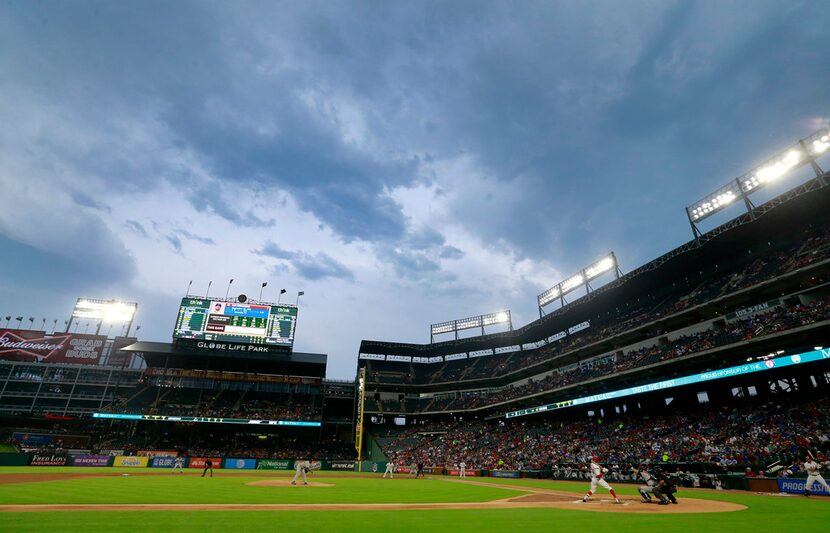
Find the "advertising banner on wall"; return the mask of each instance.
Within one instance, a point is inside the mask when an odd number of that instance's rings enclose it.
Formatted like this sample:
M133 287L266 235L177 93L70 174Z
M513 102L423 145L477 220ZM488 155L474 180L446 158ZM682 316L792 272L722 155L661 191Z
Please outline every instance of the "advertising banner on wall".
M147 467L148 463L148 457L130 456L116 456L113 463L113 467Z
M157 456L150 459L150 467L157 468L173 468L175 465L176 457L172 456Z
M260 459L258 463L256 468L263 470L289 470L293 468L293 460L275 459Z
M59 454L33 454L29 464L32 466L66 466L69 458L65 455Z
M521 476L520 472L516 471L490 471L490 477L497 478L520 478Z
M73 455L71 458L71 466L78 466L103 467L109 466L109 464L111 457L102 455Z
M12 435L12 439L23 446L37 447L50 445L52 442L52 436L47 434L38 434L18 432L14 432Z
M112 344L106 364L109 366L123 367L129 364L132 353L122 351L122 349L139 341L134 337L115 337Z
M355 470L355 466L356 462L354 461L331 461L329 466L331 470L336 470L351 471Z
M469 469L465 471L465 476L470 477L476 477L481 475L480 470L471 470ZM448 475L451 476L460 477L460 469L453 469L448 471Z
M806 479L778 478L779 492L803 494L805 490ZM830 493L823 486L818 483L813 483L813 485L810 489L811 494L815 494L830 495Z
M188 468L199 468L201 469L205 468L206 461L211 460L213 468L221 468L222 458L205 458L201 457L199 458L190 458Z
M223 468L228 469L255 469L257 466L256 459L230 458L226 458L224 462Z
M25 331L0 328L0 359L25 362L65 363L76 364L98 364L106 340L105 336L68 333L47 334L41 331Z
M175 457L179 454L174 450L140 450L136 452L136 455L141 456L151 457L166 456L170 456Z

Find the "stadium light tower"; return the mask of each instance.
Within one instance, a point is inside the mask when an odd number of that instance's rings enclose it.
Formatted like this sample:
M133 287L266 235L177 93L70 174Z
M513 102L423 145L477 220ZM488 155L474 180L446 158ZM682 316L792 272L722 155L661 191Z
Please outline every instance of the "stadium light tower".
M434 324L430 325L430 343L433 344L435 335L447 333L454 333L456 341L458 338L458 332L463 330L481 328L481 336L485 335L485 327L500 324L508 324L509 330L513 330L511 310L504 310L498 312L492 313Z
M77 301L66 327L67 333L75 319L89 319L98 321L97 334L99 333L103 322L108 322L112 323L117 322L127 323L127 336L129 334L135 314L137 310L138 304L134 302L128 302L116 300L100 300L83 298L79 298Z
M695 239L702 236L697 224L707 218L727 208L738 200L742 201L750 215L755 207L748 196L770 185L776 183L788 173L807 164L811 166L816 176L824 187L824 172L815 159L830 152L830 129L825 127L802 139L783 151L743 175L738 177L685 208L688 219Z
M564 306L566 302L564 296L583 285L585 285L587 295L592 289L590 282L606 273L613 271L615 275L615 279L618 279L621 274L615 253L612 250L609 254L590 265L580 270L579 272L547 290L537 296L537 304L539 311L540 318L544 315L543 308L547 305L557 300Z

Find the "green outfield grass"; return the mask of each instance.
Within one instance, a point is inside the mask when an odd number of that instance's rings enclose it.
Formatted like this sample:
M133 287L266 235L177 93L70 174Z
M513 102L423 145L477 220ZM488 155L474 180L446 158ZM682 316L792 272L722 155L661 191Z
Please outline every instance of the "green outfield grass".
M730 501L748 506L744 511L709 514L646 515L550 509L375 511L200 511L194 512L148 511L25 513L0 513L0 531L212 531L359 531L500 532L523 533L539 531L598 531L610 533L657 531L662 533L712 531L757 533L762 532L825 531L830 523L830 498L771 497L731 491L680 491L680 499L695 498ZM504 486L497 488L451 483L440 477L424 480L382 480L379 475L366 475L356 478L350 473L316 473L312 480L333 483L335 487L249 487L245 483L264 478L241 471L231 472L218 470L214 479L171 475L92 478L0 485L0 504L59 503L296 503L399 503L488 501L522 494L509 488L518 485L575 492L575 496L585 491L585 483L492 479L480 480ZM111 468L14 468L0 468L0 476L8 473L113 472ZM633 486L620 484L617 488L621 494L636 494ZM287 477L288 472L273 472L274 476ZM135 473L137 469L118 469L124 472Z

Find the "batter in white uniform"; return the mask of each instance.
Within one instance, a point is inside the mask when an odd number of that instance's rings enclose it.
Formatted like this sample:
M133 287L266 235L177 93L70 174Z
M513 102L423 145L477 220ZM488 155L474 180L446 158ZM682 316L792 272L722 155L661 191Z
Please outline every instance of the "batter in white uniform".
M614 490L603 478L604 474L608 472L608 468L604 468L598 463L598 459L595 455L591 461L590 466L591 484L590 489L583 498L583 502L587 502L593 495L598 485L608 490L615 500L615 503L621 503Z
M815 482L817 482L822 486L830 493L830 488L820 473L820 467L811 456L808 455L803 466L808 475L805 486L805 496L809 497L810 490Z

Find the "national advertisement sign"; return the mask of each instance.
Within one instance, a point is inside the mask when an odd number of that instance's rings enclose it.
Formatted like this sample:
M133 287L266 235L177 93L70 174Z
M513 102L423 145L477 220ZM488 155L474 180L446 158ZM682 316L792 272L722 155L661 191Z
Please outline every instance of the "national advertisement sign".
M69 458L65 455L59 454L33 454L29 464L32 466L66 466Z
M109 466L110 456L98 455L71 455L71 466L94 467L104 467Z
M178 452L174 450L140 450L136 452L136 455L141 456L153 457L164 456L169 456L174 457L178 456Z
M496 470L490 472L490 477L497 478L520 478L521 476L520 472L516 471L500 471Z
M206 464L206 461L211 460L213 468L220 468L222 460L221 458L209 458L199 457L197 458L190 458L188 468L205 468Z
M54 363L86 364L93 365L98 364L106 340L106 336L71 333L59 333L47 334L42 331L31 331L0 328L0 359L16 361Z
M806 479L780 478L778 480L779 492L802 494L805 492ZM815 481L810 489L811 494L815 494L830 495L830 493L823 486L816 482Z
M479 470L471 470L469 469L465 471L465 476L470 477L476 477L481 475ZM450 469L447 475L451 476L460 477L460 469Z
M259 459L256 469L267 470L290 470L293 466L293 460L275 459Z
M47 434L37 434L18 432L14 432L11 439L24 446L30 446L34 447L47 446L52 443L52 436Z
M331 470L335 470L354 471L356 462L354 461L331 461L330 466Z
M162 455L164 456L155 456L150 459L150 467L155 468L172 468L175 466L176 458L175 456Z
M149 458L145 456L144 457L138 456L116 456L113 463L113 467L147 467Z
M256 463L256 459L232 458L226 458L224 462L223 468L228 469L255 469L257 465Z

